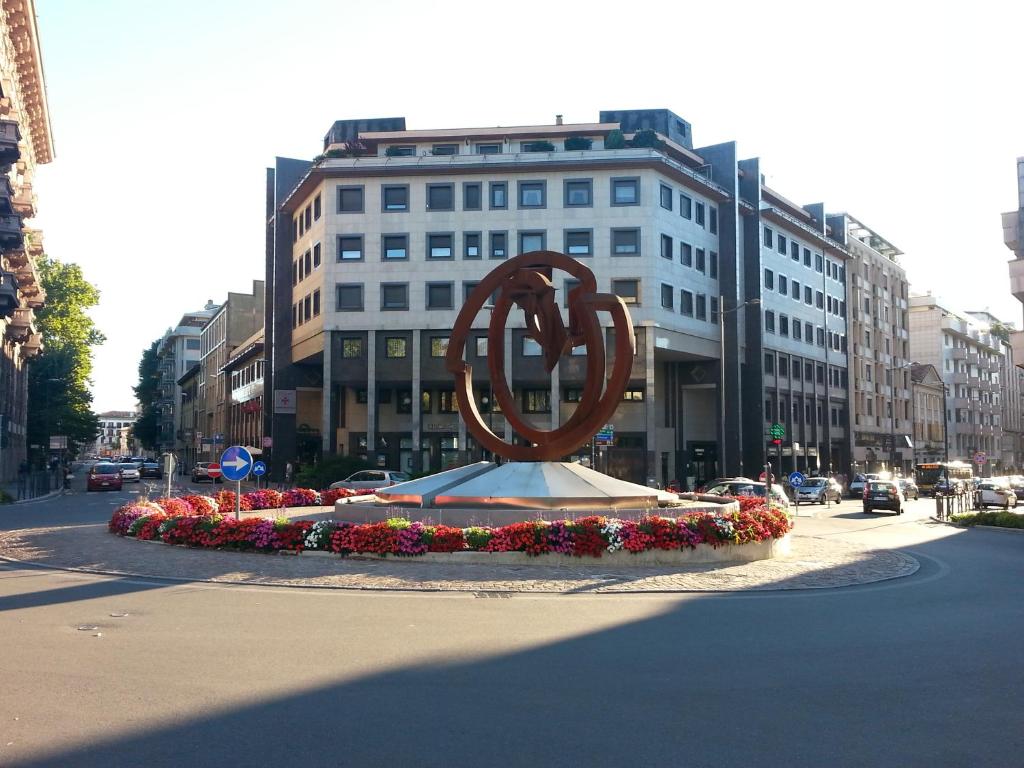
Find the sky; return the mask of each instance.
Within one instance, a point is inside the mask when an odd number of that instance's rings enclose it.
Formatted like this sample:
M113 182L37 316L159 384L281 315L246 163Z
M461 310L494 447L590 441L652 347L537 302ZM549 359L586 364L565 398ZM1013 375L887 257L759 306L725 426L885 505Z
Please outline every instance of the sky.
M36 173L41 227L49 256L80 265L103 295L92 315L108 340L95 353L94 409L130 409L142 351L185 313L263 278L265 170L277 155L310 159L322 150L322 137L335 119L404 115L410 128L506 125L596 121L600 109L669 108L692 123L695 146L736 140L742 157L760 157L770 186L800 204L824 202L828 211L848 211L899 248L914 292L932 291L961 309L986 308L1020 327L1021 306L1010 294L999 213L1017 208L1015 158L1024 155L1024 104L1019 50L1024 40L1024 3L992 2L915 4L886 2L571 3L522 1L512 5L457 1L237 0L36 0L56 159Z

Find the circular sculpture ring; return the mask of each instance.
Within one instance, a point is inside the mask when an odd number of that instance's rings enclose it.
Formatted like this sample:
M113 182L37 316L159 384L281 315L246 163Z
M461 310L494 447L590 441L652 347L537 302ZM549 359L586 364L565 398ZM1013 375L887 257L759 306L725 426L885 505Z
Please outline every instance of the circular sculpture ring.
M454 377L459 409L468 430L486 450L515 461L549 461L568 455L586 443L613 415L629 382L635 351L635 334L625 302L615 294L597 294L595 277L589 268L567 255L552 251L533 251L511 259L492 270L467 297L454 325L445 359L446 368ZM556 430L538 430L525 422L517 407L505 377L505 326L513 304L523 309L527 335L540 345L547 372L554 369L562 355L576 347L585 346L587 354L586 376L580 401L572 417ZM472 384L472 367L463 358L474 318L493 294L497 296L488 329L488 369L492 391L509 425L532 445L513 445L496 436L484 422L477 407ZM580 282L567 296L569 324L566 329L552 283L552 271L558 269L567 272ZM605 311L611 315L615 332L615 354L611 375L606 378L606 361L603 333L596 312Z

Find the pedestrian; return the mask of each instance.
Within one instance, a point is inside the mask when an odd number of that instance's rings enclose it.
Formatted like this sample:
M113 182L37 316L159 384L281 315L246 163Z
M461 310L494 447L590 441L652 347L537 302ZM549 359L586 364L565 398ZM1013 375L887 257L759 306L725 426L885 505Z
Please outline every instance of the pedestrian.
M27 498L28 494L28 483L30 472L30 466L27 459L21 461L18 471L18 481L17 490L19 499Z
M291 461L286 463L285 470L285 482L286 488L290 488L292 483L293 473L293 465Z

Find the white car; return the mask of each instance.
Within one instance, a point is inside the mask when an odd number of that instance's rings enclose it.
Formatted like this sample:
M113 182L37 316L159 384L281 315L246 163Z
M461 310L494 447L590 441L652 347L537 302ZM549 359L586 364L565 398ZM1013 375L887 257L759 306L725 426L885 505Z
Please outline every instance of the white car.
M857 474L849 484L847 491L850 498L862 498L863 496L866 482L873 480L889 479L877 473L869 473L867 474Z
M371 490L391 486L411 479L407 473L393 470L364 470L355 473L343 480L332 483L328 488L332 489Z
M705 492L710 495L725 496L757 496L762 498L766 495L765 483L739 478L725 481L707 488ZM772 503L787 511L791 511L791 504L782 486L778 484L771 485L770 498Z
M986 479L979 483L977 490L978 496L978 503L981 508L995 506L1007 509L1017 506L1017 497L1011 488L1005 484Z
M122 462L117 465L120 472L123 482L140 482L141 474L138 466L133 462Z

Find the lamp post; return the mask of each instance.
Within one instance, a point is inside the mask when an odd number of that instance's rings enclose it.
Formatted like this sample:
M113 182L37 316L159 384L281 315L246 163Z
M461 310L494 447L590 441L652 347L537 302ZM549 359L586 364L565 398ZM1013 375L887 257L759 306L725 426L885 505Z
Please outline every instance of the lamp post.
M718 302L720 334L719 341L720 367L719 377L719 453L718 466L721 477L725 475L726 440L725 417L726 402L725 391L725 319L726 315L734 313L747 306L760 305L761 298L753 298L739 304L727 310L725 308L725 295L720 293Z
M899 365L885 368L890 375L890 406L889 408L890 432L889 460L891 472L896 462L895 433L895 379L894 372L903 369L913 366L915 362L909 362Z

